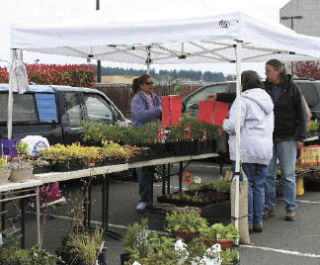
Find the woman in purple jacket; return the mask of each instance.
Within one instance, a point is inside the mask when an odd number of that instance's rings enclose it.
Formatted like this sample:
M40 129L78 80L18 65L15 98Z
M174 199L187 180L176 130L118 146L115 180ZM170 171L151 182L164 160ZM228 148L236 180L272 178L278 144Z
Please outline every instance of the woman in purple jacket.
M133 126L139 127L148 122L154 122L161 117L161 101L159 97L152 91L153 87L153 82L150 75L145 74L133 80L132 89L135 95L132 100L131 105L131 112L132 116L131 120ZM140 199L139 203L135 209L139 212L144 212L151 202L152 180L154 172L154 167L144 167L140 168L136 168L136 172L139 185L139 191Z

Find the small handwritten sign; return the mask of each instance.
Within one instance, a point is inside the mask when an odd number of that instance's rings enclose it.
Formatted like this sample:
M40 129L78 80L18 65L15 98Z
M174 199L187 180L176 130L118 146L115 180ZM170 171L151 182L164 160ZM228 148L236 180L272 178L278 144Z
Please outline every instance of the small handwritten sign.
M300 158L301 162L299 162L303 165L316 165L320 164L320 145L312 145L314 146L309 146L301 147L300 150Z

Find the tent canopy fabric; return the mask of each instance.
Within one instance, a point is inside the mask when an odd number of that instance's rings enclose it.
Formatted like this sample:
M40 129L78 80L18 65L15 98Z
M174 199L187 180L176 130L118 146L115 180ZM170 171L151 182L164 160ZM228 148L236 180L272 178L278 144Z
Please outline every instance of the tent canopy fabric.
M117 12L98 11L85 18L71 20L59 23L35 25L14 25L11 30L11 48L21 49L36 52L96 59L118 62L145 64L147 59L149 63L158 64L211 63L216 62L235 62L235 43L238 41L242 42L242 62L259 62L274 58L285 61L312 60L320 57L320 39L313 37L298 34L282 25L270 23L265 19L255 18L238 9L231 12L215 10L208 10L193 2L193 14L178 15L173 12L160 12L155 15L157 19L152 19L149 15L147 20L128 14L124 15ZM150 11L146 10L146 15Z

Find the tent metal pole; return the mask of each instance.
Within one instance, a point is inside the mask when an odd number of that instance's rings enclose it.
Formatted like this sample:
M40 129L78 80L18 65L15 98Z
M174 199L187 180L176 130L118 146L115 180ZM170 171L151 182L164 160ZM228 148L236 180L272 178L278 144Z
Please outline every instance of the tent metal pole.
M10 70L9 68L9 87L8 106L8 118L7 129L8 133L7 138L10 139L11 139L12 135L12 123L13 105L13 76L12 72L13 70L13 66L16 56L16 49L11 49Z
M151 63L147 62L147 73L149 76L150 72L150 64Z
M150 65L152 61L151 58L151 46L147 46L146 48L147 56L146 62L147 68L147 73L149 76L150 72Z
M235 225L239 232L239 191L240 163L241 159L240 140L240 132L241 110L241 58L242 42L237 41L236 46L236 60L237 82L236 97L237 107L236 128L236 150L235 179L236 183L235 200ZM237 246L240 242L236 242Z

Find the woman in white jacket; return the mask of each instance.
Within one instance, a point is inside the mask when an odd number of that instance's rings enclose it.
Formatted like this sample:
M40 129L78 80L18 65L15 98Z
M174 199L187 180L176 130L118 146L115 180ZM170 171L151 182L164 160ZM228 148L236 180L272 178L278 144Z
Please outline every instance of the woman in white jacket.
M244 71L241 76L242 89L241 102L241 116L240 127L241 133L240 135L242 168L247 177L249 182L248 207L248 215L249 231L263 232L263 216L265 196L265 191L264 187L267 173L267 167L272 157L274 123L273 104L272 99L262 87L262 83L258 74L254 71ZM229 114L229 118L224 121L223 128L229 135L229 142L230 158L234 163L236 156L236 139L235 130L237 111L237 106L236 101L232 104Z

